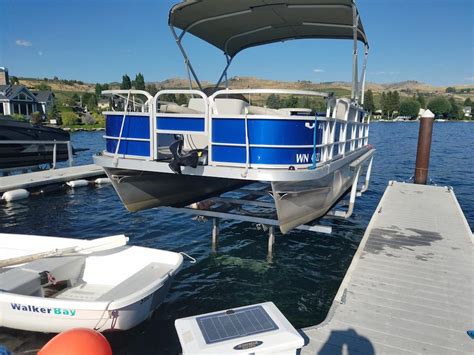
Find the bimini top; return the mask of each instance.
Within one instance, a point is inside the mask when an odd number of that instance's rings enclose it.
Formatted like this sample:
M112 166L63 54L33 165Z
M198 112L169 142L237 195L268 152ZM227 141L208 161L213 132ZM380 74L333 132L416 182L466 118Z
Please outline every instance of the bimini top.
M185 0L171 8L169 16L169 24L192 34L213 45L232 57L245 48L275 42L293 39L314 38L353 39L353 23L354 15L358 16L357 8L353 13L354 0L213 0ZM357 36L359 41L368 44L362 23L359 18Z

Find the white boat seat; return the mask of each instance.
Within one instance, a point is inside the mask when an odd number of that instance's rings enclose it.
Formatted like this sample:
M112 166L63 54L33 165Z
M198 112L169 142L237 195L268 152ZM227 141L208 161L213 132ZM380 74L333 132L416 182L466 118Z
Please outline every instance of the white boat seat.
M284 112L274 109L263 107L250 105L247 107L249 115L250 114L261 115L268 115L285 116L289 116L289 115L284 113Z
M145 286L157 281L156 280L164 278L172 269L170 266L157 263L151 263L146 266L105 293L95 301L105 301L116 300L142 289Z
M217 111L217 114L245 114L245 107L249 106L247 102L243 100L239 99L231 98L215 98L215 107Z
M42 291L40 279L38 273L31 271L18 268L12 268L0 274L0 292L5 292L24 295L35 296L42 296Z
M166 104L161 104L160 107L160 112L163 113L167 113L184 114L188 113L189 114L200 114L201 112L191 108L185 106L181 106L175 103L168 103Z
M40 272L48 271L54 277L56 281L61 281L68 280L71 284L75 283L82 273L85 261L85 257L79 256L67 256L61 257L46 258L33 261L17 267L11 268L4 272L0 273L0 289L1 291L25 295L42 296L42 289L40 277Z

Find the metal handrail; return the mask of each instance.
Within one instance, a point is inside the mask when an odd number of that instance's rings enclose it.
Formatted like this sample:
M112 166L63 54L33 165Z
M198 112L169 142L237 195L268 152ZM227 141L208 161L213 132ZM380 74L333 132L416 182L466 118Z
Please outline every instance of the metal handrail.
M38 141L36 140L32 141L24 140L26 141L18 140L0 140L0 144L4 144L7 145L11 144L18 145L26 144L45 145L53 145L53 156L52 169L56 169L57 151L57 144L64 144L67 146L68 154L68 162L70 167L74 166L73 165L73 155L71 143L70 141L55 141L57 140L49 141Z

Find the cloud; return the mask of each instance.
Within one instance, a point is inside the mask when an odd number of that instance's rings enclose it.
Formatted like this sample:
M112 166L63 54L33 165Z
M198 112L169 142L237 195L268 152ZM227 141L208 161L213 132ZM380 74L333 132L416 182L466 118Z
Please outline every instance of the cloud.
M376 72L371 72L368 74L375 75L396 75L400 73L398 72L393 72L395 71L390 72L382 71L378 71Z
M316 73L321 73L325 71L322 69L313 69L313 72Z
M43 52L42 51L38 51L38 55L41 56L43 55Z
M474 81L474 76L470 77L465 78L465 80L470 81Z
M15 41L16 45L21 46L27 47L32 46L32 43L30 41L19 39L18 39Z

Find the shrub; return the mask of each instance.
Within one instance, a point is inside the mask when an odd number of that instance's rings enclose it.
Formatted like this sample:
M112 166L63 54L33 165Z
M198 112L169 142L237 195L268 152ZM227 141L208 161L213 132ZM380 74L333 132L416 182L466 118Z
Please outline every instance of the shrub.
M77 124L78 122L78 116L73 112L62 112L61 117L62 115L62 121L63 125L67 126L71 126Z

